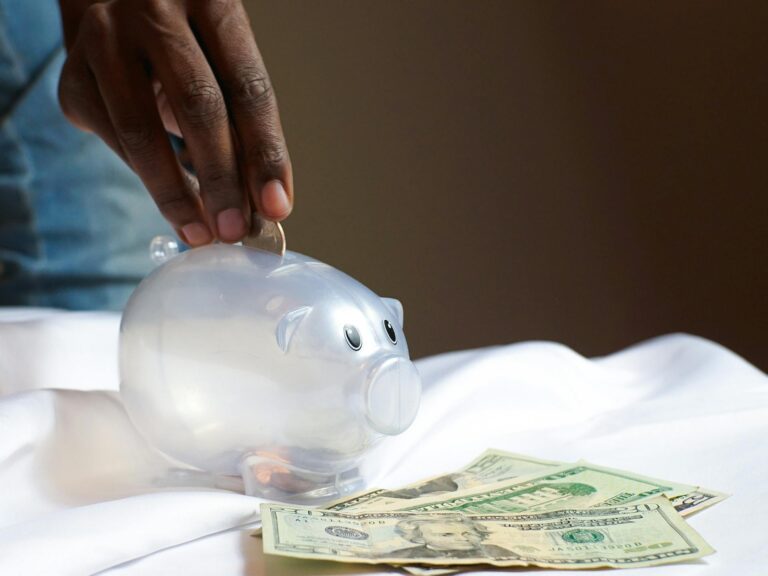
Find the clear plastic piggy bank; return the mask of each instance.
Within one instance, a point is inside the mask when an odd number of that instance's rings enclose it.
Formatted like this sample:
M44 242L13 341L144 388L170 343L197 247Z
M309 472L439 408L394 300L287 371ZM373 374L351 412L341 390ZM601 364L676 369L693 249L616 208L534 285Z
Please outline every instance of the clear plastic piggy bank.
M416 416L421 394L421 378L410 359L403 330L403 308L397 300L381 298L349 276L321 262L290 251L283 256L241 246L211 245L177 255L150 274L133 293L122 318L120 341L121 394L132 421L152 444L174 459L215 475L241 475L248 494L289 501L307 501L332 498L362 488L365 481L359 470L367 452L385 435L396 435L407 429Z

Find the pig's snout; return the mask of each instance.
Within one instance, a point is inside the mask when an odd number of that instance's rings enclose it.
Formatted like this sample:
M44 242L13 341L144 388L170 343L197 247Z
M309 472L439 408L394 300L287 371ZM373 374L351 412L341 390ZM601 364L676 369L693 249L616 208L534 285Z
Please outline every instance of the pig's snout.
M408 359L396 357L386 357L375 364L369 374L365 398L367 418L373 428L378 432L389 435L395 435L401 433L409 427L415 418L419 407L421 392L421 378L413 363Z

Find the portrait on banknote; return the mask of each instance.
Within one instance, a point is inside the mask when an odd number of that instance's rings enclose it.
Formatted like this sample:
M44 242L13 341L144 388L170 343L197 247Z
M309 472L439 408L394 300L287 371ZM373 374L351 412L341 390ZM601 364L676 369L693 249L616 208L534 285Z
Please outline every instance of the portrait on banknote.
M490 534L486 527L465 517L439 518L425 516L418 518L411 518L398 522L395 528L396 533L414 545L393 551L390 556L401 558L462 558L493 557L518 558L516 554L500 546L484 543Z

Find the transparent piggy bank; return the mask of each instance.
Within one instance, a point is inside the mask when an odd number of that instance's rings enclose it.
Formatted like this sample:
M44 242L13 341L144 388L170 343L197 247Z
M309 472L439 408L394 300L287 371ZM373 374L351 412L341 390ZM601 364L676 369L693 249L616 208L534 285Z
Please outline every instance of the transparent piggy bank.
M219 244L191 250L174 257L151 273L135 290L123 315L120 338L121 395L133 423L153 445L176 460L212 475L242 476L247 494L289 501L309 501L336 497L362 488L366 478L359 472L367 452L385 436L403 433L415 419L420 400L421 380L410 358L403 330L403 310L397 299L381 298L352 278L330 266L290 251L283 256L245 247Z

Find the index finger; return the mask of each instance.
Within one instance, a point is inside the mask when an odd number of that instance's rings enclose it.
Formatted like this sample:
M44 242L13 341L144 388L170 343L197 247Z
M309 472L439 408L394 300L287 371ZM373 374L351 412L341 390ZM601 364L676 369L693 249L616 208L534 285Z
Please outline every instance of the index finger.
M267 72L253 36L247 14L241 2L233 0L199 2L192 15L194 26L207 53L212 67L224 94L230 116L234 124L240 146L239 159L253 203L264 218L280 221L289 215L293 205L293 181L291 165L280 121L276 98Z

